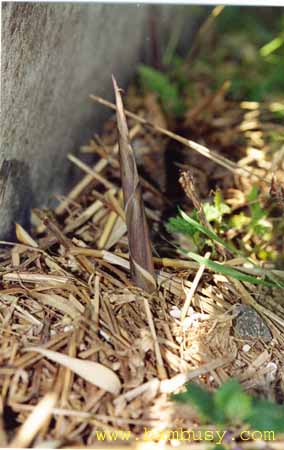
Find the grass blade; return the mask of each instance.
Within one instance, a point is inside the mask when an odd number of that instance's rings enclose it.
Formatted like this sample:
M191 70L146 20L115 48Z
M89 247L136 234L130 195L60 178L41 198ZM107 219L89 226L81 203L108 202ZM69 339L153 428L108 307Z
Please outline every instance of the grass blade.
M109 368L101 364L92 361L71 357L65 354L39 347L27 347L26 351L39 353L54 362L62 365L90 383L95 385L101 389L116 395L120 392L121 387L121 383L116 373Z
M275 287L277 283L269 281L250 275L242 273L230 266L217 262L211 260L203 257L197 254L192 252L187 252L187 256L200 264L204 265L215 272L218 273L235 278L241 281L248 282L252 284L268 286L269 287Z
M211 229L207 228L202 224L198 222L185 213L184 211L180 210L180 213L183 219L193 226L194 228L204 234L211 239L216 242L220 244L226 249L232 253L239 255L237 256L242 256L234 247L228 244L222 239Z

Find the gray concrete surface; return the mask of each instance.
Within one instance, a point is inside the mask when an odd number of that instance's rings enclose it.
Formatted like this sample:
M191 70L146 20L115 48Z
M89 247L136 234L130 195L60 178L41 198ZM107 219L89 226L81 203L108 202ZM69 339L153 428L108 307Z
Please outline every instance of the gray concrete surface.
M91 92L112 99L111 73L115 74L121 86L125 86L132 75L148 40L149 6L96 4L2 3L2 132L0 162L0 168L4 159L8 161L2 170L2 176L5 169L10 168L0 210L0 237L7 237L14 228L14 222L28 223L31 206L46 206L54 193L63 193L74 179L74 169L66 159L66 153L77 151L80 145L88 139L93 132L98 131L101 122L109 112L102 107L96 106L88 99ZM167 24L167 31L174 22L174 10L167 9L163 13L160 25ZM191 29L194 17L189 17L187 30ZM159 22L158 15L155 22Z

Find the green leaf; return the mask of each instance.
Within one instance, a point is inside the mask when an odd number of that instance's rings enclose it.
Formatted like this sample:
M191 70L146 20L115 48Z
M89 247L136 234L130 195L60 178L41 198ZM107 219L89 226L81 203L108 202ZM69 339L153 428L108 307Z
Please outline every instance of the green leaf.
M194 236L196 232L196 228L192 225L187 222L181 217L178 216L174 218L170 218L166 227L170 232L176 232L191 236L192 237Z
M266 211L262 209L259 200L259 189L254 185L251 190L247 197L248 202L250 202L250 209L253 219L259 219L265 216L266 215Z
M224 202L221 191L219 190L218 189L215 193L214 200L215 205L218 210L223 217L224 214L228 214L231 212L231 208Z
M259 191L258 190L257 186L254 185L251 190L247 197L247 200L250 202L256 201L258 198Z
M191 252L187 252L186 255L196 261L204 265L214 271L237 279L243 281L258 285L262 285L270 287L275 287L284 288L284 284L282 281L278 281L274 280L270 281L250 275L245 274L231 267L205 258L195 253ZM215 232L208 229L181 210L180 212L182 219L198 231L213 240L219 243L234 254L239 256L243 256L241 252L237 251L234 247L222 240ZM269 272L265 271L259 267L254 264L251 265L259 271L260 276L267 277L271 278ZM251 263L249 259L246 260Z
M268 43L263 46L260 50L260 52L261 56L265 57L276 51L279 48L284 45L284 36L282 36L280 35L272 40Z
M276 433L280 433L284 432L284 406L275 404L266 400L254 399L252 412L246 417L246 420L250 425L253 429L261 431L271 430Z
M163 105L166 110L171 112L178 116L182 115L184 111L184 105L181 96L180 96L177 84L171 81L167 74L161 72L148 66L144 65L140 65L138 70L142 84L149 89L157 93L162 101Z
M234 247L229 244L228 244L222 239L213 231L210 230L189 216L183 211L181 209L180 213L183 219L190 224L195 227L195 229L206 235L206 236L222 245L228 250L234 254L236 254L240 255L240 254Z
M199 385L192 383L186 384L186 392L172 396L173 400L183 403L189 403L196 407L202 419L206 419L216 424L226 424L230 426L238 424L245 424L252 430L256 430L262 432L274 433L284 433L284 405L279 405L269 401L255 398L244 392L238 381L231 379L220 387L215 393L211 393ZM222 446L216 445L215 448L222 448Z
M252 398L243 391L240 385L236 380L232 379L222 385L215 393L214 398L214 402L216 406L216 410L222 412L223 416L223 420L232 423L240 423L251 413L252 405Z
M248 226L251 221L250 217L246 216L242 211L240 214L236 214L231 217L230 220L231 227L237 230L241 230L242 229L246 226Z
M219 204L221 205L216 206L209 203L205 203L203 206L204 213L209 223L210 222L215 222L213 221L220 223L222 220L224 214L228 214L232 210L230 210L229 206L224 203Z
M189 403L195 406L203 419L214 419L214 409L213 394L203 388L199 385L192 383L186 384L186 391L182 393L174 395L173 398L176 401L182 403Z
M218 209L213 205L209 203L205 203L203 206L204 213L208 221L208 222L219 221L222 216L220 216L220 213Z
M264 220L267 216L267 212L262 208L258 200L259 192L256 186L253 187L248 196L248 200L250 203L251 222L248 224L249 228L253 230L255 234L259 236L263 236L267 231L271 229L271 226L269 222Z
M220 273L226 276L229 276L239 280L258 285L262 285L270 287L275 287L275 286L279 287L279 285L272 281L268 281L260 278L255 277L251 275L245 274L231 267L221 263L210 260L192 252L187 252L187 256L197 262L204 265L217 273ZM284 287L284 286L281 282L281 287Z

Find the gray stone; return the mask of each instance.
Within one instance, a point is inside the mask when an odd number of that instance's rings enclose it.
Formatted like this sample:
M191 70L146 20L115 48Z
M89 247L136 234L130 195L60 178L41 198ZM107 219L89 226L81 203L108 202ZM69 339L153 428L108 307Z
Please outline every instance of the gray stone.
M51 3L4 3L2 5L2 137L0 159L0 169L4 160L9 161L10 169L0 211L0 237L7 236L15 220L23 224L28 221L30 208L34 206L46 206L54 193L63 193L74 181L75 168L65 159L68 152L77 152L79 147L96 131L104 119L110 112L103 107L95 104L89 99L89 94L94 93L113 100L111 73L115 75L121 87L125 86L134 73L136 63L140 60L149 38L149 17L151 13L159 27L167 34L174 24L176 7L156 7L151 11L150 6L140 5L130 5ZM207 11L206 7L189 11L185 33L188 37L196 16ZM162 11L161 19L155 15Z
M250 339L262 339L265 343L269 343L272 339L272 334L266 323L262 318L257 312L256 310L248 305L236 305L234 312L238 314L234 322L234 331L236 336L245 340Z

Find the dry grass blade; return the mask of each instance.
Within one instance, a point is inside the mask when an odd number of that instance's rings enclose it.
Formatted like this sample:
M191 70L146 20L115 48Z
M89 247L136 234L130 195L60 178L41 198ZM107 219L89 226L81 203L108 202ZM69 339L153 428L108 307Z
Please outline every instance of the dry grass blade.
M148 229L138 173L135 160L134 153L130 144L128 130L121 97L117 84L114 78L113 79L117 108L117 121L120 159L121 175L124 198L125 211L128 233L131 273L133 279L137 286L151 293L156 289L156 279L155 275Z
M191 380L200 376L217 368L223 367L230 363L234 358L234 354L229 358L218 358L203 365L196 369L189 371L185 373L181 373L177 375L170 379L161 381L160 387L160 391L164 393L170 393L174 392L181 387L186 383Z
M144 307L148 322L154 344L157 363L157 367L159 376L162 379L166 379L167 375L163 362L159 345L153 319L149 305L148 299L145 298L143 299L144 303Z
M41 354L54 362L58 363L69 369L89 382L95 385L104 390L113 394L118 394L121 388L121 384L119 379L117 375L110 369L98 363L93 362L71 357L61 353L53 351L38 347L31 347L26 349L26 351L37 352Z
M51 307L65 315L65 314L69 316L73 319L79 318L80 314L84 314L84 308L81 303L72 297L68 299L64 297L57 294L52 293L54 294L33 293L34 298L38 300L41 303L47 306Z
M96 172L87 165L78 159L78 158L71 154L68 154L68 159L72 162L78 167L86 173L91 176L96 180L101 183L108 189L115 189L115 187L108 181L98 173Z
M35 437L40 430L48 421L50 419L52 410L54 407L58 396L54 393L47 393L44 397L38 404L25 422L21 427L18 432L15 438L12 442L10 446L12 448L27 448L32 442Z
M196 291L201 278L205 269L205 265L201 265L198 270L195 276L191 287L189 290L185 286L186 299L182 309L181 316L181 322L182 320L183 322L186 317L188 311L193 297ZM205 256L206 258L210 258L210 254L208 251Z
M6 281L15 282L13 281L32 283L37 283L58 284L67 284L70 280L66 277L61 276L57 275L41 274L25 272L10 272L3 275L3 280Z
M32 247L38 247L38 246L37 242L33 239L32 238L29 234L20 224L16 223L16 234L18 241L24 244L28 245Z

